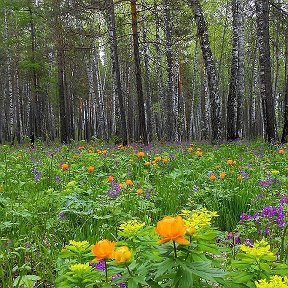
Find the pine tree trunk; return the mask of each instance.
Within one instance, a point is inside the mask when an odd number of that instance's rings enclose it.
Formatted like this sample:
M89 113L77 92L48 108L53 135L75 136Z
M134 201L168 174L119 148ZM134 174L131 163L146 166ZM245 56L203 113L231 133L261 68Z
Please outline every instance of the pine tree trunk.
M207 72L209 93L209 97L211 109L211 123L213 123L212 128L212 143L219 143L222 139L222 134L221 127L222 129L221 110L221 103L219 94L217 74L216 73L215 65L209 40L207 27L201 7L198 0L189 0L191 4L194 16L197 26L197 31L204 60L205 68Z
M260 74L260 89L261 95L264 121L265 137L269 143L274 143L277 139L276 124L275 109L275 105L272 93L271 66L270 57L269 34L269 0L258 0L255 2L256 6L257 25L258 43L259 54Z

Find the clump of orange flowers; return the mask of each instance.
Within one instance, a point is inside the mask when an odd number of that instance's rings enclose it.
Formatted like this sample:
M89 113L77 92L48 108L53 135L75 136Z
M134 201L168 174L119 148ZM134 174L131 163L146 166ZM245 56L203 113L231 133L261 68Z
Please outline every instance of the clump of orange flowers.
M201 157L203 154L200 147L198 147L196 152L194 153L199 157Z
M64 170L68 170L69 168L69 164L65 163L64 162L61 166L61 169Z
M105 239L99 241L94 245L92 247L92 253L95 257L94 261L95 260L97 261L105 259L113 259L113 252L115 245L115 243L116 242Z
M139 151L141 152L138 152L137 156L141 158L142 158L146 155L145 154L143 151Z
M94 245L92 247L92 253L95 257L94 261L97 261L102 260L106 261L106 259L115 259L117 264L121 264L124 263L129 262L132 256L132 253L127 246L122 246L114 250L115 246L115 242L105 239L99 241Z
M229 159L229 161L228 159L226 163L229 165L233 165L236 164L236 160Z
M155 229L158 235L162 236L162 239L158 241L159 245L170 241L174 241L180 244L187 245L189 244L189 241L186 239L184 237L187 228L184 224L183 218L180 216L175 217L167 216L162 219L162 220L158 221L156 229Z
M87 169L89 173L90 171L90 173L94 172L95 168L93 166L89 166Z
M127 179L125 182L127 186L132 186L133 185L133 181L131 179Z

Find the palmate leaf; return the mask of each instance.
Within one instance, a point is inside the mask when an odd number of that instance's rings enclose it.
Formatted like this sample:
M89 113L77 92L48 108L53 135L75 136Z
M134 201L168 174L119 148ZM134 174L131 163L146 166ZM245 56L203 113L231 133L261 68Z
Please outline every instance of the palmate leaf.
M231 278L232 278L232 282L238 284L245 283L245 284L253 279L254 275L250 273L243 271L242 272L238 271L236 272L234 272L230 274Z
M193 275L192 270L187 267L179 267L179 268L177 272L176 276L174 280L174 286L177 287L193 288Z
M187 265L187 267L191 272L192 273L198 276L203 279L214 282L218 283L220 281L217 279L221 279L227 274L220 269L211 267L211 261L199 261L197 262L193 262L188 264L188 266L184 261L181 265L182 269L183 268Z
M173 269L175 265L175 263L174 259L170 258L169 258L163 262L159 263L155 265L156 270L155 277L156 279L161 276L164 275L168 275L166 274L170 273L171 269Z

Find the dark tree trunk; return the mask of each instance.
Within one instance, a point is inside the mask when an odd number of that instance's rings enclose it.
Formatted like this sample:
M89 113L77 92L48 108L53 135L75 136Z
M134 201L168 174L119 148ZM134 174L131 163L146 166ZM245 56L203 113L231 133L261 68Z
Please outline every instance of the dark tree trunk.
M191 4L194 16L197 26L197 31L204 60L205 68L207 72L209 93L209 97L211 108L212 137L212 143L217 143L222 140L222 136L221 129L222 131L221 108L221 104L218 87L218 81L216 72L215 65L209 40L207 27L202 10L202 8L198 0L189 0Z
M286 28L286 37L285 35L286 41L286 52L285 50L286 56L286 70L285 68L286 76L286 82L285 91L284 110L284 124L283 131L281 139L281 143L287 143L288 141L288 28Z
M175 117L173 109L173 100L174 96L173 81L174 76L173 73L173 68L172 45L172 29L170 11L170 7L169 2L170 1L166 0L164 2L164 10L166 41L166 50L167 68L168 88L168 92L165 100L166 100L167 121L165 127L166 125L166 136L168 141L173 141L175 137Z
M117 38L116 33L116 26L115 13L114 4L113 0L109 0L107 8L108 8L108 26L109 36L110 48L112 67L113 78L114 84L115 94L118 99L119 103L120 116L121 120L121 125L122 143L125 147L128 143L127 128L126 121L126 117L125 113L123 96L122 91L121 78L119 65L118 52Z
M31 110L30 114L31 119L30 128L30 136L34 135L36 138L41 136L37 125L41 119L37 119L37 114L38 106L37 108L38 92L38 79L37 72L35 68L35 66L33 66L32 71L32 91ZM32 63L35 64L35 60L36 40L36 36L34 23L33 18L33 12L31 7L29 7L30 20L31 38L31 53Z
M272 91L271 68L270 56L269 35L269 0L255 0L256 8L257 23L258 45L259 53L260 75L260 89L262 101L263 112L265 133L265 137L269 143L277 142L276 122L274 102Z
M65 89L65 85L64 76L65 78L64 69L65 64L64 59L65 55L64 54L63 29L59 13L60 5L59 0L54 0L54 7L56 15L56 26L55 33L56 31L57 51L57 57L58 79L58 95L59 99L60 121L60 139L61 143L69 143L69 125L66 112Z
M147 145L148 144L148 140L146 128L145 111L144 100L142 84L141 69L140 58L139 47L139 43L137 25L137 15L136 0L132 0L130 1L131 5L132 26L133 40L134 58L135 64L136 80L136 84L138 100L139 132L140 138L139 140L144 143L143 144Z

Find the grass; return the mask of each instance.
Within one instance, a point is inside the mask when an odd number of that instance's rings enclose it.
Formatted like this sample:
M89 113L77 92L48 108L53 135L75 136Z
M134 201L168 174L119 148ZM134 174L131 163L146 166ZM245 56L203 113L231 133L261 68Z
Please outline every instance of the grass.
M175 144L146 147L137 146L123 147L96 147L91 145L77 146L47 147L39 145L33 151L27 147L9 147L4 145L0 147L0 271L1 287L12 287L16 277L20 275L38 275L41 279L37 287L48 287L55 284L57 262L60 251L71 239L88 241L92 243L103 238L116 239L119 225L127 220L136 219L152 225L166 215L178 215L182 209L194 209L204 207L219 214L214 224L224 235L237 228L241 214L261 208L255 200L259 194L264 194L271 204L277 198L287 196L288 180L287 152L285 147L271 146L261 143L238 142L218 146L182 144ZM107 176L113 176L115 183L123 185L120 190L107 180ZM261 187L259 180L275 179L266 187ZM61 169L62 163L67 163L70 167L66 170ZM124 184L127 179L134 181L132 186ZM88 165L96 169L92 172L87 172ZM137 156L139 151L145 151L144 157ZM202 156L195 155L197 150L202 152ZM228 164L227 160L233 160L235 164ZM224 172L225 176L221 179L219 175ZM116 196L107 196L112 191ZM279 153L280 148L284 150L284 154ZM212 174L216 176L214 180L210 179Z

